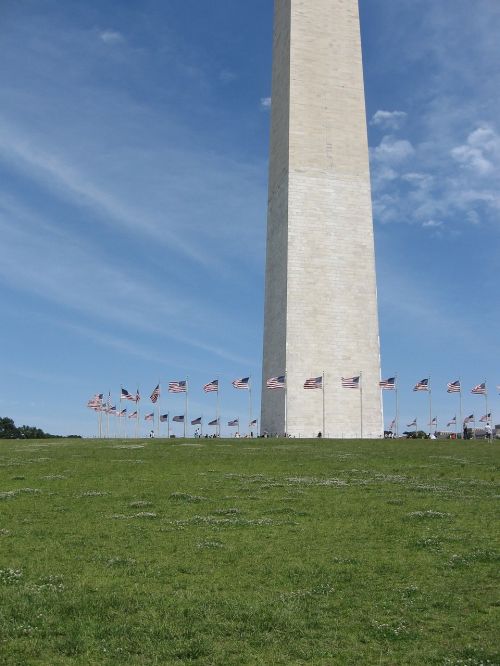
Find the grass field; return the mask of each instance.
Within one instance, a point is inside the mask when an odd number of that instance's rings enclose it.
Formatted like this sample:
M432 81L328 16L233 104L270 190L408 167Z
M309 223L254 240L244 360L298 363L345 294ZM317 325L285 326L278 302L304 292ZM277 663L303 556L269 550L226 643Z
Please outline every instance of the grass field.
M500 445L482 442L243 440L74 440L0 441L0 661L1 665L114 664L424 664L461 665L500 664L499 631L499 534L496 514Z

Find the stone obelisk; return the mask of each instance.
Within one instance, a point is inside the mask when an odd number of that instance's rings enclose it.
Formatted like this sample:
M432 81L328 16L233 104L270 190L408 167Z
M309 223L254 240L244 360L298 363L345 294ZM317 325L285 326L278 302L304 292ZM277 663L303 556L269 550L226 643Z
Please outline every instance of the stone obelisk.
M380 388L380 358L373 229L358 0L275 0L266 274L261 431L281 434L286 431L293 436L310 437L319 434L332 437L379 437L383 430ZM287 389L267 390L266 379L286 374ZM361 374L360 389L342 388L341 379ZM305 379L324 376L323 389L304 390Z

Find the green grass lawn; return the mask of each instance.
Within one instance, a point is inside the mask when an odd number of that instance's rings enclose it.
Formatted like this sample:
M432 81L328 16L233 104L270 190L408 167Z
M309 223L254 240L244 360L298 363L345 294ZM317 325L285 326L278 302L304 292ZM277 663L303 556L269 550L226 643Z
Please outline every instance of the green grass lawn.
M421 441L240 440L70 440L0 441L0 661L1 665L114 664L423 664L462 665L500 664L499 631L499 535L496 511L500 443Z

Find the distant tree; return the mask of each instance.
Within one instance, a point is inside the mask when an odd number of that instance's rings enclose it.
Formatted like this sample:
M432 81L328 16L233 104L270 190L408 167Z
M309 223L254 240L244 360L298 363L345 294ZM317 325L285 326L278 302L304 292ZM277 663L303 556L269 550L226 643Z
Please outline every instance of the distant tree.
M20 433L13 420L7 417L0 417L0 438L16 438L20 436Z
M23 425L18 428L20 433L21 437L28 439L39 439L43 438L52 437L52 435L46 433L39 428L32 426Z
M55 436L44 432L42 429L32 426L23 425L19 427L16 427L14 421L7 417L0 417L0 439L11 438L35 439L48 438L54 438Z

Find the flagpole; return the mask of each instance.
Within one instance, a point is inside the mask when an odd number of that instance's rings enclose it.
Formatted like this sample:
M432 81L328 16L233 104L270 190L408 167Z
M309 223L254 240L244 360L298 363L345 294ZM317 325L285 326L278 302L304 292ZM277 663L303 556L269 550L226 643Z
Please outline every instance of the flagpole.
M323 369L322 378L322 436L325 437L325 373Z
M252 413L252 409L251 388L251 377L250 377L248 382L249 400L249 419L248 434L250 435L251 430Z
M432 396L431 383L431 378L429 374L428 384L429 402L429 435L431 434L432 422L432 399L431 394Z
M360 403L360 425L361 439L363 439L363 413L362 384L362 371L360 371L359 374L359 381Z
M186 438L186 426L188 418L188 393L189 389L188 378L186 378L186 383L185 402L185 406L184 427L184 438Z
M139 406L140 398L140 391L138 386L136 394L136 399L137 415L137 429L138 437L142 436L141 435L141 431L140 412ZM137 399L138 397L139 395L139 400Z
M396 403L396 437L399 437L399 411L398 390L398 378L396 375L395 382Z
M121 436L121 416L120 416L116 425L117 425L116 429L118 438L122 437ZM122 385L120 385L119 409L118 414L121 414L122 394Z
M460 387L459 394L459 408L460 426L462 430L462 438L463 436L463 423L462 402L462 387L461 378L459 378L459 383ZM457 438L458 436L458 426L457 428Z
M488 424L490 420L488 417L488 397L486 379L484 383L485 385L485 395L486 413L485 411L486 417L486 423Z
M110 393L110 391L108 391L108 397L106 415L106 438L109 438L109 411L111 398Z
M159 392L157 402L157 436L159 439L160 435L160 410L161 392L160 381L159 379L158 385L159 389Z
M219 394L220 384L219 377L217 377L217 390L216 411L216 423L215 430L216 436L218 433L219 439L220 437L220 417L219 398Z
M287 437L288 428L287 427L287 372L285 369L285 393L284 398L285 402L284 407L284 412L285 432L285 437Z

